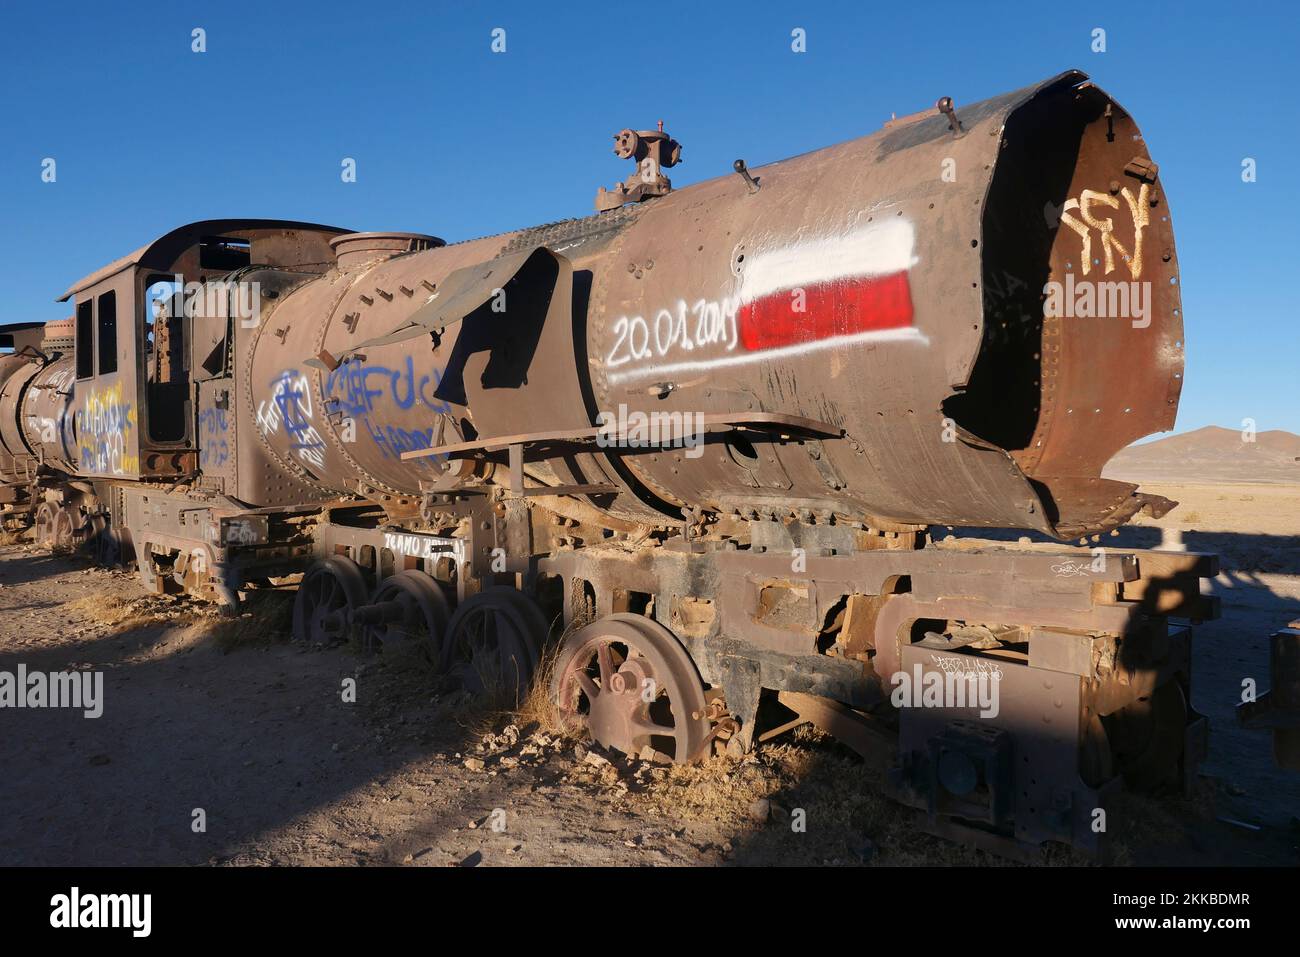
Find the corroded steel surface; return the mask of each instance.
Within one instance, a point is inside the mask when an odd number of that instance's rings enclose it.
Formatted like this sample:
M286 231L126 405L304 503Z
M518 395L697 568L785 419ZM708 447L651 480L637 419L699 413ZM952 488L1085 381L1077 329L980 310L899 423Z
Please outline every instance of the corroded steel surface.
M1171 225L1155 169L1129 116L1078 72L958 110L959 126L941 112L900 121L871 136L750 170L758 189L732 174L587 219L356 263L347 262L281 300L257 334L248 383L271 454L334 489L414 494L422 481L480 481L491 468L400 454L479 438L591 426L601 412L708 414L777 411L835 425L843 438L818 444L744 439L709 442L699 458L663 450L528 449L524 468L543 484L613 483L622 491L592 500L617 517L661 524L678 522L683 507L735 514L808 512L870 522L1022 527L1069 537L1119 525L1145 503L1132 486L1099 478L1110 455L1139 436L1171 426L1181 380L1182 338ZM1045 282L1145 283L1146 308L1141 318L1042 318ZM458 315L414 326L452 281ZM374 342L405 326L416 334Z

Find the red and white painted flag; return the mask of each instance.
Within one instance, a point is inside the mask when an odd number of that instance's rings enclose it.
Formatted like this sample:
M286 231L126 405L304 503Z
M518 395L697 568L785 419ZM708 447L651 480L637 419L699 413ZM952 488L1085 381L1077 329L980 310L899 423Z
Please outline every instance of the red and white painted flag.
M604 360L610 384L657 375L711 371L864 342L897 341L929 342L915 326L908 273L916 262L914 225L904 219L891 217L883 222L835 234L802 239L758 249L745 260L728 293L717 299L679 300L648 315L623 315L611 324L611 344Z
M914 254L915 234L913 225L899 217L841 235L798 241L786 247L757 253L743 265L738 315L739 343L748 352L785 351L855 341L923 338L913 324L913 311L907 273L917 260Z

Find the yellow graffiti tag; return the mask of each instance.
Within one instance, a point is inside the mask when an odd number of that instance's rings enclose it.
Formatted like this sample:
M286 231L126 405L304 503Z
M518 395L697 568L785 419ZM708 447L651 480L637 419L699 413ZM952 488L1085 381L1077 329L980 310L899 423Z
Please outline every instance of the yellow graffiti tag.
M123 474L139 470L139 458L133 451L130 435L136 427L134 404L124 400L121 382L106 388L90 391L83 408L76 413L76 426L79 439L79 450L83 466L99 473Z
M1118 210L1120 206L1119 198L1104 192L1084 189L1078 199L1068 199L1062 210L1060 221L1082 237L1082 272L1086 277L1092 268L1092 230L1096 230L1101 238L1104 272L1109 275L1115 267L1116 251L1128 264L1132 279L1139 280L1143 267L1142 249L1143 231L1149 224L1149 185L1143 182L1136 199L1127 185L1118 192L1127 203L1133 222L1133 247L1131 253L1115 236L1115 224L1111 218L1098 218L1093 209L1099 205ZM1082 221L1066 214L1071 210L1078 210Z

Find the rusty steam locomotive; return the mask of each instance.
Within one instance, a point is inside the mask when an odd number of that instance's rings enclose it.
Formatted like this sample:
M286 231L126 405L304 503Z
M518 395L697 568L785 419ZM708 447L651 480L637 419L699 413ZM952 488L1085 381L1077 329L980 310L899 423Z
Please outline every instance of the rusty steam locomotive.
M1173 230L1159 178L1131 116L1078 72L960 109L947 100L860 139L674 191L664 172L680 160L680 146L661 129L618 134L614 152L637 163L628 181L598 194L596 215L454 244L412 233L361 233L297 222L225 219L182 226L71 286L72 319L8 327L12 352L0 359L0 491L10 520L31 520L41 541L94 548L105 562L134 562L147 589L187 589L236 607L247 588L300 573L293 625L299 637L424 642L445 674L474 689L521 692L554 641L552 688L558 711L612 749L681 763L726 747L740 752L796 723L812 721L884 768L890 793L925 812L933 830L1006 848L1060 841L1096 853L1104 836L1097 815L1117 787L1181 786L1195 770L1206 724L1190 707L1190 629L1170 622L1214 616L1199 582L1216 571L1212 555L930 539L932 525L1030 530L1081 542L1171 503L1100 475L1116 450L1174 422L1184 361ZM1043 307L1052 282L1150 290L1144 313L1131 321L1063 315ZM907 679L952 689L983 675L997 685L997 707L943 699L900 707L895 691Z

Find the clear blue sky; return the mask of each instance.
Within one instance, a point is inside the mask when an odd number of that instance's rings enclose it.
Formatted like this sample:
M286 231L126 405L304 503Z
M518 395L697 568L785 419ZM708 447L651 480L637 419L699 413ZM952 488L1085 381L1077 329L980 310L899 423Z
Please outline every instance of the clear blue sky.
M67 312L53 301L72 281L175 226L202 218L251 216L300 219L366 230L413 230L458 239L589 213L597 185L611 185L628 172L609 151L611 134L626 126L647 128L660 118L684 146L685 163L671 173L678 186L727 172L736 156L758 164L869 133L888 117L930 107L941 94L965 104L1076 67L1090 74L1133 113L1160 168L1176 227L1187 326L1188 366L1178 431L1254 418L1259 428L1300 429L1300 317L1295 305L1300 137L1294 64L1300 51L1299 15L1291 3L1086 4L1077 13L1058 4L794 2L517 3L513 2L219 2L43 3L0 1L0 321L55 319ZM340 181L342 158L357 159L358 182ZM789 50L794 27L807 30L807 54ZM1242 158L1257 160L1258 182L1241 182ZM57 159L57 183L40 181L43 158ZM190 52L194 27L207 30L207 53ZM491 30L505 28L507 53L491 53ZM1107 30L1107 53L1090 51L1094 27Z

